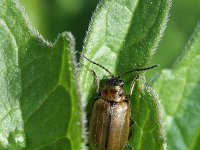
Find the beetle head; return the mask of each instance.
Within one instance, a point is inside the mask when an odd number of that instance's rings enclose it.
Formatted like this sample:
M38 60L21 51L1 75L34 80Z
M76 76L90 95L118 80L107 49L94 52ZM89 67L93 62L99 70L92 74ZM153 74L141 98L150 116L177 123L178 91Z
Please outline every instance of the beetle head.
M106 85L113 86L118 86L123 87L124 83L124 81L118 78L113 78L109 79L106 83Z
M126 100L126 96L123 88L124 82L124 81L118 78L112 78L108 80L107 80L106 84L101 92L100 96L105 100L110 101L117 102L121 102L125 100Z

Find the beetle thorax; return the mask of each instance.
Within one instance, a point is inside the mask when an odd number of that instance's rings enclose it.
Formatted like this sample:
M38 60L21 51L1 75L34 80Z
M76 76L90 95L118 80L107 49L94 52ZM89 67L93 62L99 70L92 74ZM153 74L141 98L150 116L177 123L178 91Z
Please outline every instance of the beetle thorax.
M102 91L101 94L101 96L104 100L116 102L121 102L125 100L126 100L126 98L124 90L121 86L112 86L106 85Z

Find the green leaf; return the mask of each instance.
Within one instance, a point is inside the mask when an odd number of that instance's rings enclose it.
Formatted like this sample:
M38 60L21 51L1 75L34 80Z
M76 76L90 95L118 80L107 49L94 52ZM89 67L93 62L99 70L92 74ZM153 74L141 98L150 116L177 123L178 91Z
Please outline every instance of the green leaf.
M200 64L200 26L199 24L193 35L183 54L172 68L167 70L163 70L157 79L153 84L154 89L159 93L160 98L162 102L163 112L165 120L167 137L167 144L169 150L179 149L184 150L196 150L200 149L200 103L199 99L200 95L200 72L199 68Z
M134 123L135 121L134 126L133 135L130 141L134 147L134 149L140 150L147 149L156 150L160 150L165 149L166 146L165 141L162 124L160 109L160 106L157 94L148 86L140 87L138 86L135 93L134 98L131 102L133 106L132 115L133 113ZM143 88L143 92L141 94L140 90L142 88Z
M117 75L121 73L136 68L146 67L155 51L155 50L164 30L167 21L170 4L170 0L157 0L153 1L149 0L105 0L100 2L92 18L88 32L85 41L83 52L83 54L92 60L102 65L112 72ZM93 99L96 97L95 92L94 80L92 80L91 70L95 70L100 79L108 77L108 73L84 59L81 61L80 74L81 87L83 100L87 103L86 109L89 116L92 107ZM157 135L160 139L155 138L156 141L150 140L148 144L141 147L137 146L147 140L142 138L142 141L137 142L132 146L138 149L148 149L149 145L151 147L155 146L155 149L161 149L164 147L162 135L160 133L161 125L157 126L157 122L155 120L154 125L159 128L153 129L157 131ZM125 88L127 92L129 91L131 82L136 74L130 75L124 78L125 82ZM150 97L148 99L152 106L157 99L149 93ZM144 131L151 130L152 126L147 129L141 128L141 134L135 137L131 142L137 139L142 133ZM136 89L135 92L139 94L145 92L143 88L141 89ZM151 107L150 110L157 113L158 109L157 104L155 107ZM139 108L133 105L131 106L133 111L132 114L134 117L134 110ZM144 122L145 111L141 113L141 118ZM131 101L135 100L137 96L132 96ZM151 124L153 122L148 119L147 124ZM137 125L138 122L138 118L134 118ZM161 141L162 144L157 144ZM160 119L158 115L156 117Z
M70 33L64 33L60 35L54 44L46 42L31 26L22 7L17 0L1 0L0 5L0 88L0 149L40 149L59 148L61 143L64 146L59 149L81 149L83 141L81 135L81 112L80 99L77 82L75 58L74 57L74 41Z

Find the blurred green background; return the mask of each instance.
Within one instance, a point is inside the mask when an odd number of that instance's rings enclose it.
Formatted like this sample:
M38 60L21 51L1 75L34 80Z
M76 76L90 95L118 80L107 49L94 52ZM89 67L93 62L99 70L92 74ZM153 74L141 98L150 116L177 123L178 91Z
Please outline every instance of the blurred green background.
M76 40L76 50L81 51L82 49L83 41L87 31L89 22L91 18L93 12L97 6L98 0L20 0L25 7L30 19L32 23L35 27L43 36L47 40L53 42L56 38L58 34L64 31L71 31L74 36ZM149 71L147 75L148 77L153 76L153 74L161 69L165 68L169 68L180 54L184 47L187 43L190 37L193 32L195 27L200 19L200 0L174 0L172 4L170 15L166 30L151 63L152 64L159 64L161 65L158 69Z

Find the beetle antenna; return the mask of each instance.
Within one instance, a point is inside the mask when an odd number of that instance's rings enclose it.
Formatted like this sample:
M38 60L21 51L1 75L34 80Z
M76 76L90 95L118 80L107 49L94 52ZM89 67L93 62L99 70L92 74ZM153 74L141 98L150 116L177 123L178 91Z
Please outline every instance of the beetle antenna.
M117 77L119 78L127 74L134 72L138 72L147 70L152 69L159 66L159 64L158 64L145 68L134 69L127 72L123 73Z
M114 77L114 75L107 69L101 65L91 60L85 56L84 55L80 55L83 57L87 60L93 64L98 66L99 67L103 69L107 72L108 72L111 77Z

